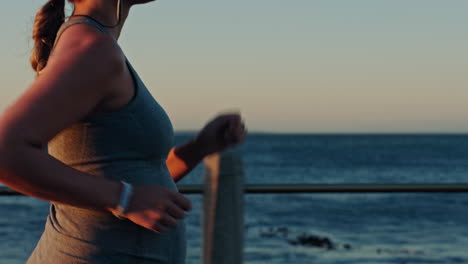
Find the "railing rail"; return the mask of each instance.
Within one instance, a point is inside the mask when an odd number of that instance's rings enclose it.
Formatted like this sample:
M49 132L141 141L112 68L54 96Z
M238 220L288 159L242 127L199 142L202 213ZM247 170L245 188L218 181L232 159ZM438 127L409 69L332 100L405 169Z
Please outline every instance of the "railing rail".
M444 193L447 192L468 192L468 183L458 184L455 183L445 184L374 184L362 183L364 184L252 184L244 185L244 192L253 194L284 193L405 193L434 192ZM178 187L180 191L185 194L204 194L204 185L200 184L180 184ZM0 196L22 195L22 194L6 187L0 187Z
M433 192L438 192L442 193L447 192L468 192L468 184L438 184L433 184L252 184L244 185L244 193L258 194L279 193L396 193ZM191 194L203 193L204 185L179 185L180 192Z

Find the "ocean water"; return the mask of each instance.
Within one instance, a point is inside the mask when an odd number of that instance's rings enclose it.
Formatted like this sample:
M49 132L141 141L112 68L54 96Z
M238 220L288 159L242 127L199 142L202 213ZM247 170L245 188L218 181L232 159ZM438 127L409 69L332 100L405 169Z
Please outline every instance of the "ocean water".
M359 263L392 263L396 264L425 263L447 264L452 263L468 263L468 194L416 194L412 193L390 194L245 194L245 263L319 263L324 264ZM243 156L247 183L297 184L302 183L468 183L468 135L301 135L251 134L239 149ZM49 206L47 202L24 196L0 197L0 263L10 264L24 263L42 233ZM200 263L202 243L201 239L202 197L194 194L186 196L193 202L193 209L187 219L188 253L187 264ZM200 165L180 183L203 183L203 169ZM304 243L305 238L327 239L329 247L319 247ZM178 134L176 140L181 143L190 138L192 134Z

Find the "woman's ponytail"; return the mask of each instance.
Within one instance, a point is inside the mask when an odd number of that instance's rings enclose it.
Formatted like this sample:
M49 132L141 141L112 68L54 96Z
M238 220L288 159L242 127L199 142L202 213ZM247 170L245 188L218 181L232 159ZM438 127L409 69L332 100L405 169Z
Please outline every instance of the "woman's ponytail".
M49 0L36 14L33 32L34 47L30 59L31 65L34 71L38 73L46 66L55 41L58 30L64 21L65 19L65 0Z

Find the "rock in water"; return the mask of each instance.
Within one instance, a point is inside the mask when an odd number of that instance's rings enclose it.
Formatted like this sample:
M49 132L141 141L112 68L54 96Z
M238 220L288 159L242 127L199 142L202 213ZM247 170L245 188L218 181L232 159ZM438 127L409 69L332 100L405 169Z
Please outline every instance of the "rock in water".
M313 235L308 235L305 234L298 236L296 240L289 240L288 242L293 245L303 245L321 248L324 248L328 250L332 250L337 249L335 245L329 238L325 237L321 237Z

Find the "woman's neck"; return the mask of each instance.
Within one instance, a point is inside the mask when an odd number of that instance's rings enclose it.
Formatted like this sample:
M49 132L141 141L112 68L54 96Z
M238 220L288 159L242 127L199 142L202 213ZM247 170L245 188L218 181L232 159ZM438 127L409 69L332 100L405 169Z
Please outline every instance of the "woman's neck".
M117 18L117 5L112 3L109 1L86 1L82 4L76 4L73 15L85 15L91 17L103 25L108 26L113 26L118 23ZM110 33L117 41L119 37L124 24L129 13L130 6L124 4L122 7L122 11L119 25L112 27L105 27Z

